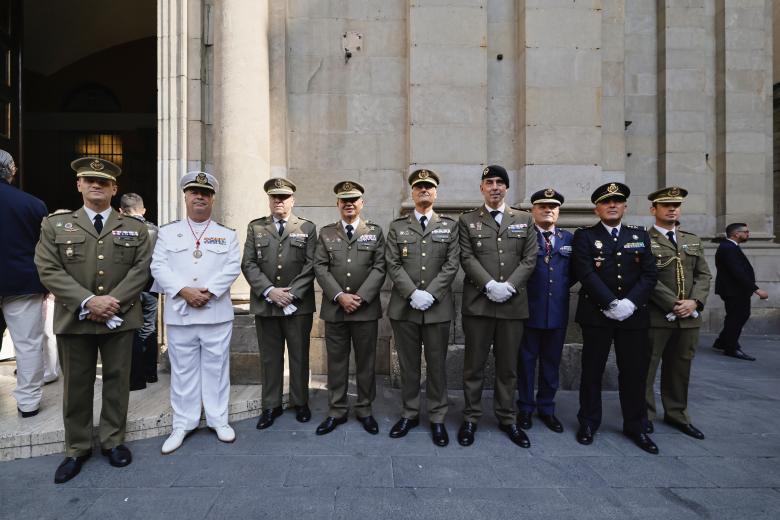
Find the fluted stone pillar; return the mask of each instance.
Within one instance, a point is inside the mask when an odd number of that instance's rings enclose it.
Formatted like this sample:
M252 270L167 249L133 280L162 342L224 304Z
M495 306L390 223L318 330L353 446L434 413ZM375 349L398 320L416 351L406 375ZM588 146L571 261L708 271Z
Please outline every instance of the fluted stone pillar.
M270 176L270 122L269 85L268 0L232 0L228 2L216 2L213 7L214 41L214 82L213 86L214 138L214 170L220 181L220 191L217 201L217 218L225 225L236 229L243 244L248 220L269 213L266 198L261 186ZM249 292L248 284L241 275L232 288L233 300L247 300Z
M548 186L561 190L567 198L561 222L567 226L593 221L589 197L591 192L608 177L603 174L602 147L602 2L598 0L586 2L552 2L545 0L527 0L518 4L519 36L518 41L518 84L521 91L518 113L518 143L522 165L520 175L521 197ZM608 180L623 180L624 172L613 172Z
M772 118L772 3L768 0L741 1L737 0L716 0L716 89L717 137L717 194L716 199L717 227L720 232L729 222L746 222L750 226L752 239L770 239L773 233Z

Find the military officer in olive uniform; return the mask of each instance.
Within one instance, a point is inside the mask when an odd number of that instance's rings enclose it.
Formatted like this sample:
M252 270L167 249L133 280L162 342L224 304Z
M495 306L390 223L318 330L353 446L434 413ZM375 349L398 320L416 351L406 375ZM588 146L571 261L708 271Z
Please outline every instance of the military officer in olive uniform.
M461 216L459 222L459 236L461 251L461 261L465 274L462 307L462 315L465 340L464 376L464 421L458 433L458 442L465 447L471 445L482 413L481 401L484 382L484 369L492 345L495 362L494 412L501 428L516 445L526 448L530 447L530 440L517 424L517 410L514 398L516 385L520 341L523 335L523 321L529 317L526 285L535 267L538 247L532 216L526 212L507 207L504 201L509 184L508 174L502 166L490 165L481 172L480 191L485 201L484 205Z
M682 203L688 191L678 187L667 187L650 194L647 198L652 202L651 213L655 218L655 225L649 231L652 251L658 272L658 281L650 297L650 322L649 335L652 351L647 380L646 397L648 412L647 432L652 434L656 409L654 386L657 368L661 363L661 397L664 409L664 421L688 435L697 439L704 439L704 434L692 425L687 408L687 399L691 364L698 343L702 312L709 292L711 277L700 238L694 234L681 230L676 225L680 217Z
M619 393L623 419L623 431L639 448L656 455L659 449L645 432L646 406L644 397L649 359L649 348L647 337L649 318L647 303L657 280L657 274L648 233L641 227L622 223L631 189L624 184L615 182L602 185L593 192L591 198L600 221L592 226L578 229L573 237L574 267L576 277L582 283L575 319L581 326L583 335L579 420L580 425L576 438L581 444L590 445L602 419L601 386L603 373L611 346L614 341L619 377Z
M334 187L341 219L320 229L315 256L315 275L323 291L319 317L325 322L325 338L327 353L329 410L328 416L315 431L319 435L327 434L347 420L348 404L347 394L350 351L354 346L357 389L356 415L366 431L372 434L378 433L378 425L372 414L372 403L376 396L375 375L375 358L379 319L382 314L380 291L385 279L384 237L381 227L360 218L363 202L364 187L353 181L342 181Z
M143 222L131 217L125 217L110 207L111 197L117 193L116 179L122 172L117 165L99 158L85 157L70 163L77 175L77 186L85 205L74 212L59 212L43 219L40 240L36 248L35 261L42 283L56 298L54 325L64 381L63 406L66 457L55 472L55 483L63 483L76 476L92 451L93 395L98 353L102 363L102 407L99 428L100 449L114 467L130 465L132 458L130 450L123 444L128 404L133 335L143 324L140 294L147 283L152 250L148 232Z
M447 446L449 439L444 423L448 407L445 363L449 340L451 322L454 317L454 306L451 286L458 271L459 244L456 222L447 216L437 214L433 209L440 180L435 171L420 169L413 172L408 178L415 207L414 211L393 221L388 230L386 252L388 276L394 282L387 314L391 320L400 369L403 407L401 418L391 429L390 438L402 437L419 424L421 364L421 352L423 345L427 368L426 381L426 394L433 441L437 446Z
M316 244L316 227L312 222L293 214L295 183L285 178L272 178L265 182L264 189L268 195L271 215L249 222L242 261L242 271L251 287L250 312L254 313L261 359L262 389L262 413L257 424L258 429L267 429L282 412L282 395L285 342L289 359L290 383L290 404L296 411L296 420L307 423L311 417L308 401L309 355L310 335L315 307L313 283L315 276L313 267Z

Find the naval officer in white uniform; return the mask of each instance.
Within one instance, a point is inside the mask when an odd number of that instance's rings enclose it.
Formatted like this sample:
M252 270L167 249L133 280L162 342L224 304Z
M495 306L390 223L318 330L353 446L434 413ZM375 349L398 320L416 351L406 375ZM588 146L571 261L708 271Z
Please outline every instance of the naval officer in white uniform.
M164 320L167 327L168 349L171 366L171 403L173 411L173 431L162 447L162 454L168 454L180 447L187 434L197 428L200 421L202 403L205 413L207 426L215 431L220 441L233 443L236 432L228 425L229 379L229 345L232 333L234 314L231 302L230 287L240 273L240 249L235 231L219 224L211 219L214 198L219 188L218 181L213 175L202 172L189 172L179 181L184 193L187 214L185 219L161 226L154 251L151 268L157 291L165 294Z

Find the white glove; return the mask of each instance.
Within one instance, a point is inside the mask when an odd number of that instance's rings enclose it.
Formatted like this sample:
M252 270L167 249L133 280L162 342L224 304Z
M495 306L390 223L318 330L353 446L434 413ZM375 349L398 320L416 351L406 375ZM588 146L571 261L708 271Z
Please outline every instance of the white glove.
M627 299L619 299L617 306L612 310L618 321L623 321L631 316L635 312L636 308L635 304Z
M419 289L412 292L410 304L412 308L417 310L424 311L431 307L435 300L431 294L426 291L420 290Z
M112 316L106 323L107 327L112 330L120 326L123 322L123 320L117 316Z
M184 298L174 298L170 301L172 302L171 306L173 310L182 316L188 316L188 304Z
M485 285L486 295L491 301L498 303L502 303L508 300L517 291L507 282L496 282L495 280L491 280Z
M677 318L677 317L673 312L669 312L665 317L668 322L674 322ZM688 318L692 318L694 319L699 317L699 314L697 310L694 310Z
M614 311L614 309L605 309L607 310L602 310L602 312L608 319L615 320L619 321Z
M297 311L297 307L294 304L290 304L283 308L283 312L285 316L292 314L296 311Z

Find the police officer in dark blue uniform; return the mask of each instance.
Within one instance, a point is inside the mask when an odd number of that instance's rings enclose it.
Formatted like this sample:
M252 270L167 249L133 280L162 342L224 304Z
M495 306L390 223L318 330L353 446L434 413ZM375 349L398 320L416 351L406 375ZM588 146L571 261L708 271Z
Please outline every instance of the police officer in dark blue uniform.
M537 241L539 246L535 269L528 282L529 315L520 348L518 376L518 425L524 429L532 428L532 414L536 409L541 420L551 430L560 434L564 427L554 414L554 399L559 383L559 368L568 320L569 308L569 290L575 279L571 275L572 233L556 227L560 209L564 201L563 195L551 188L536 191L531 197L531 211L535 224ZM537 392L534 399L534 375L538 359L539 367L539 380Z
M627 185L615 182L602 185L594 191L591 197L599 223L576 231L573 239L574 267L577 278L582 283L575 320L581 326L583 334L582 369L580 391L579 429L576 440L582 444L591 444L602 419L601 392L602 377L611 346L614 341L619 377L619 393L623 419L623 433L642 449L653 454L658 454L658 448L644 431L647 413L644 395L651 348L647 338L649 323L648 300L658 278L648 233L642 227L623 224L622 220L630 191Z

